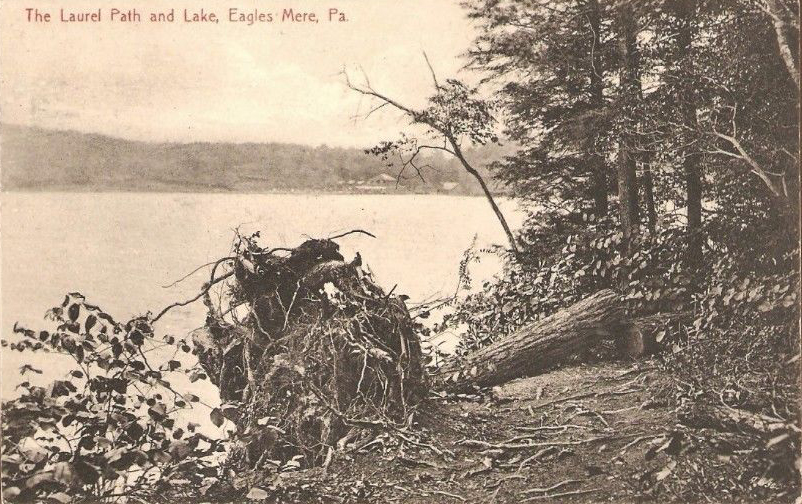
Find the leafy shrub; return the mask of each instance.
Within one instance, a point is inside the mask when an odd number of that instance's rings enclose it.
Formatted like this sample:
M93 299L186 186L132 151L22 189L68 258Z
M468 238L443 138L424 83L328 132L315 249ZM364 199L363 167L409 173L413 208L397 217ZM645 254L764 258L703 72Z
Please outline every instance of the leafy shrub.
M529 322L541 319L602 289L613 288L622 293L631 314L640 315L679 310L689 304L694 276L681 248L676 245L683 240L683 231L678 224L662 228L655 235L642 237L637 244L637 251L629 258L621 250L622 237L613 219L596 220L592 214L584 213L574 217L574 224L558 240L548 231L530 233L529 241L548 234L549 243L545 246L538 240L526 254L534 258L528 262L508 261L502 275L494 281L485 282L481 291L467 294L437 329L441 331L459 328L465 333L458 352L462 354L487 344Z
M12 342L2 341L3 346L16 351L53 352L71 357L75 366L64 379L52 381L48 387L34 386L28 380L20 384L21 396L3 404L2 472L3 500L9 502L77 502L124 496L131 502L150 502L160 495L188 496L209 485L218 471L214 460L225 449L222 442L198 432L199 424L177 422L178 412L201 405L198 397L175 389L169 380L172 375L184 372L191 381L205 380L207 376L197 367L184 368L184 363L176 355L181 351L188 353L192 350L185 341L166 336L158 343L147 318L136 318L121 324L98 307L88 304L80 293L66 295L63 303L47 312L54 329L40 331L14 326L19 338ZM157 366L145 355L158 346L163 352L173 349L172 357ZM20 369L22 373L43 373L27 364Z
M799 458L800 448L798 412L799 404L799 277L793 266L799 257L794 250L764 262L768 257L742 257L730 251L714 260L705 279L705 289L699 293L692 323L686 328L687 340L674 345L673 350L661 356L661 367L674 378L673 403L680 413L692 411L697 406L720 405L766 416L784 427L775 432L737 432L745 446L733 453L716 453L739 470L723 471L717 481L711 480L710 467L703 464L685 464L683 490L691 494L725 492L747 495L755 499L766 499L784 489L789 496L798 491ZM704 451L715 445L718 434L712 434L696 440L697 448Z

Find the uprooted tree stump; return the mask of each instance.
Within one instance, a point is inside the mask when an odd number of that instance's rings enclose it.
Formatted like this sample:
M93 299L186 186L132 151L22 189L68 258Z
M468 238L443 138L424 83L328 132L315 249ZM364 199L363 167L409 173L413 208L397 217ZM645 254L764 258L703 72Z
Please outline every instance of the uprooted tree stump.
M400 425L409 420L413 408L428 392L419 338L404 302L376 285L369 272L362 269L360 257L346 263L335 241L310 239L295 249L264 249L256 244L257 235L239 238L232 255L217 262L202 295L208 311L205 327L192 333L200 362L225 402L220 413L236 425L237 448L231 459L243 468L278 466L289 461L309 466L321 463L332 448L355 427L387 424ZM213 300L209 292L214 284L224 284L219 300ZM221 265L228 271L214 276Z

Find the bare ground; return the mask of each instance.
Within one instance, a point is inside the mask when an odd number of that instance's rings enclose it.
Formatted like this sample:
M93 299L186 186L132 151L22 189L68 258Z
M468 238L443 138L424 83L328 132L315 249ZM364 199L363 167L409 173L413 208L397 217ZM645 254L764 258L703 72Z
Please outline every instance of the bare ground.
M391 434L383 433L352 442L334 455L328 467L283 473L258 484L278 502L323 502L484 503L563 502L716 501L725 500L739 502L748 500L726 490L726 483L738 475L738 458L731 455L734 447L706 446L704 432L692 431L678 424L669 403L657 396L670 393L669 381L650 360L637 363L605 363L574 365L531 378L516 380L494 389L489 396L447 396L433 399L422 406L417 423L408 431ZM700 465L713 469L704 473L704 484L723 484L723 494L712 498L701 494L683 476L684 468L699 470ZM793 501L793 496L772 490L773 501ZM255 483L251 480L239 482L242 489Z
M433 399L421 408L415 437L383 434L353 444L349 452L339 452L328 467L279 475L270 484L270 492L284 489L284 498L302 501L496 502L551 501L594 502L612 499L629 499L642 493L649 474L665 469L666 463L659 454L645 462L646 451L671 440L671 412L652 398L656 369L648 364L605 364L571 366L532 378L518 380L494 389L490 396L450 396Z

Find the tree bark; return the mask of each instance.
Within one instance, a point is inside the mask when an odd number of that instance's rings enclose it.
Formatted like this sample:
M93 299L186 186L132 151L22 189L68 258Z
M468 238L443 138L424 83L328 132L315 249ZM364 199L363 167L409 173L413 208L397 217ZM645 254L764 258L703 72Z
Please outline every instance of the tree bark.
M798 68L789 41L787 24L785 20L785 16L778 4L778 0L766 0L766 11L772 19L772 23L775 31L779 52L790 76L793 80L798 91L800 85L800 77Z
M458 390L474 386L484 387L500 384L519 377L534 375L583 352L602 339L612 339L618 337L624 326L624 307L620 295L610 290L603 290L549 317L528 325L490 345L471 354L458 367L446 368L440 373L447 386L454 385Z
M656 231L657 219L657 215L651 166L651 156L648 154L644 154L643 171L643 182L645 199L647 214L647 222L649 233L654 235Z
M692 43L696 12L696 0L677 0L673 5L677 33L676 60L679 66L677 79L680 84L677 90L679 94L677 101L680 105L683 126L685 130L682 154L683 158L682 163L686 189L688 260L691 265L701 264L702 256L701 217L702 184L699 157L691 146L690 132L697 131L695 89L692 79L694 72L693 66Z
M639 61L637 47L636 19L629 4L624 3L618 8L619 26L618 43L620 62L620 104L624 111L624 122L619 141L619 151L617 172L620 219L624 246L627 254L632 253L632 240L638 233L640 220L638 200L638 191L635 149L635 114L640 88Z
M604 104L603 91L603 71L601 57L601 14L598 0L589 0L587 4L589 25L592 33L592 44L589 56L590 62L589 68L590 98L591 106L595 112L601 112ZM608 188L606 164L604 158L597 152L598 128L595 124L587 134L585 150L591 165L592 175L592 188L591 188L596 216L600 218L607 215L609 206L608 201Z

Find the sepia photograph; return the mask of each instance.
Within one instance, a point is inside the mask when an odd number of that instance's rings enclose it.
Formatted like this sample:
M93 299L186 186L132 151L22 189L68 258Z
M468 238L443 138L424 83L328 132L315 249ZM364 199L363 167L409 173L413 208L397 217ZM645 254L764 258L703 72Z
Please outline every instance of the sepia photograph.
M3 503L91 504L378 503L802 503L802 439L800 299L800 6L796 0L0 0L0 484Z

